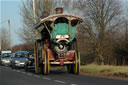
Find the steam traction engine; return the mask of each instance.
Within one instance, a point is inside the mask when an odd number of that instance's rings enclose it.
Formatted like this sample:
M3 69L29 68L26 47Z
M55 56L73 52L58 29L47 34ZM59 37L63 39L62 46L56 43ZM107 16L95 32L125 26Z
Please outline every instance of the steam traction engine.
M40 33L42 37L40 40L36 40L34 48L35 58L35 72L38 73L44 73L42 74L47 75L49 74L50 66L67 66L67 68L68 72L76 74L79 74L80 70L80 54L77 47L77 42L75 36L76 32L76 28L75 28L79 23L83 21L83 20L81 17L70 14L62 14L63 10L63 8L56 8L56 10L57 14L53 15L51 15L42 19L36 24L34 26L35 29L40 30Z

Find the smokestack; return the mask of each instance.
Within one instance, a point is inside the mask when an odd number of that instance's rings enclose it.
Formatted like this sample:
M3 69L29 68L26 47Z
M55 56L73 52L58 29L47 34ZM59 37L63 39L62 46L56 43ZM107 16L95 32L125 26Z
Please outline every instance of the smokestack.
M56 14L62 14L63 12L63 8L61 7L59 7L54 10L56 10Z

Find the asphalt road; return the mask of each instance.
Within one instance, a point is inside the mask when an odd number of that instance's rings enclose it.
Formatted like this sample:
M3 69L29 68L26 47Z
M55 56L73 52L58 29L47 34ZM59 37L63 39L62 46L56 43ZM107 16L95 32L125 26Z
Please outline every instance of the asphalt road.
M76 75L70 74L66 72L62 71L51 71L49 75L47 76L42 75L38 75L33 72L26 72L22 69L15 70L8 67L0 66L0 85L128 85L128 80L124 80L110 79L106 78L96 77L81 75Z

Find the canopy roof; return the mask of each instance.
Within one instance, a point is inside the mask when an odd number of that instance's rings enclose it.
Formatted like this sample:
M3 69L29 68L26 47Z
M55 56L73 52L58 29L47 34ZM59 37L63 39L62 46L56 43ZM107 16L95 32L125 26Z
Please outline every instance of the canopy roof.
M54 14L56 15L52 15L45 18L41 19L41 23L43 23L47 21L54 21L58 18L60 17L64 17L69 20L72 21L73 20L77 20L81 22L83 22L83 19L81 17L71 14Z
M51 15L45 18L41 19L40 20L37 24L34 25L34 28L37 28L41 26L41 24L49 22L53 22L57 20L55 19L59 19L57 18L63 17L70 21L75 21L73 20L77 21L76 20L80 22L83 22L83 18L80 17L73 14L54 14L56 15Z

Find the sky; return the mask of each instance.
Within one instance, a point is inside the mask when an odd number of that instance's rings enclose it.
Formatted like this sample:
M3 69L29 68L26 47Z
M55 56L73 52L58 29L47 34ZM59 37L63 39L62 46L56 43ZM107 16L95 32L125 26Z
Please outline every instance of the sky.
M22 17L20 13L20 9L22 6L22 0L0 0L0 29L3 27L7 29L8 29L8 20L10 19L11 30L12 38L12 44L13 46L19 44L23 43L23 42L18 35L18 32L20 32L20 28L22 28Z
M12 39L12 44L13 46L16 45L23 43L23 40L21 40L17 33L18 31L19 33L22 27L22 21L23 23L22 18L22 17L20 13L20 9L22 6L22 0L4 0L0 0L0 29L3 27L7 29L8 29L8 19L10 19L11 25ZM124 2L125 5L127 3L124 1L128 1L128 0L121 0ZM26 0L23 0L24 1Z

